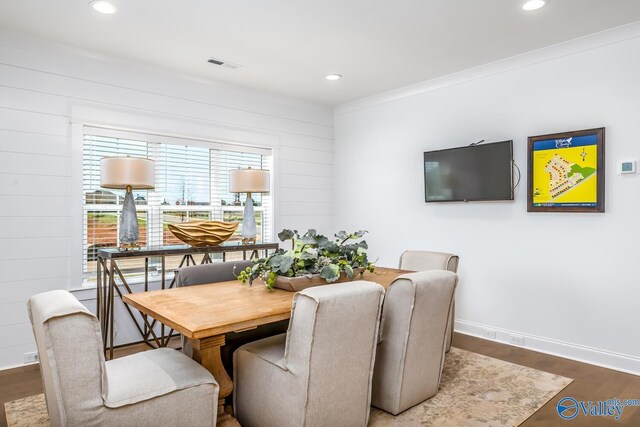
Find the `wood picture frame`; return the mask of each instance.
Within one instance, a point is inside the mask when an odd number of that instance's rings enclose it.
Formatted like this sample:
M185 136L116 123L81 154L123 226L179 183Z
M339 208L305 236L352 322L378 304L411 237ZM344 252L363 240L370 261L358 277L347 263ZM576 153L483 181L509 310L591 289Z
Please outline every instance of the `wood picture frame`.
M605 127L583 130L528 137L528 212L605 212Z

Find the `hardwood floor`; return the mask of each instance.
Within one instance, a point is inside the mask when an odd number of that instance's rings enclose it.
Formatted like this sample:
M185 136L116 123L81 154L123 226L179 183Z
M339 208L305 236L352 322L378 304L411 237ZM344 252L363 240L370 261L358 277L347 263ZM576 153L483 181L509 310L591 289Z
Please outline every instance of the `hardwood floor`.
M454 339L454 346L488 356L575 379L572 383L523 423L522 427L541 426L613 426L640 426L640 407L628 407L624 409L621 419L616 422L610 417L595 417L579 415L570 421L563 420L557 415L556 406L559 400L564 397L572 397L579 401L605 401L609 399L640 399L640 376L633 375L515 347L456 333ZM36 364L0 372L0 427L6 426L4 407L5 402L41 393L42 389L39 369ZM150 348L142 343L116 349L116 357L120 357L149 349Z
M30 396L35 394L42 393L42 385L39 366L36 364L26 366L8 370L0 371L0 427L4 427L7 425L4 403L10 401Z

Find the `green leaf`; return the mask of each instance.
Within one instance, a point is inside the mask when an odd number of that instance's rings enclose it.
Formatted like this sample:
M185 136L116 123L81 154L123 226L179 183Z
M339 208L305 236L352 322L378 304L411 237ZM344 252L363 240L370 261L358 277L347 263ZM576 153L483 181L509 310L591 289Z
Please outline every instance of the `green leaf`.
M316 241L316 230L314 229L309 229L303 236L298 239L298 242L304 245L315 245Z
M317 259L318 255L318 250L313 248L306 248L300 255L300 259L303 260L313 260Z
M332 243L326 236L320 235L316 237L316 243L318 247L318 248L323 249L327 247Z
M277 278L277 274L275 272L271 272L268 277L266 281L266 284L267 288L272 289L275 284L276 278Z
M320 277L323 278L329 283L336 281L339 277L340 275L340 271L338 265L334 264L330 264L328 265L323 267L323 268L320 272Z
M336 235L335 233L335 237L341 240L348 239L349 237L349 235L344 231L339 231Z
M283 258L283 255L276 255L272 257L267 261L267 265L273 269L277 269L279 268Z
M284 241L293 239L295 236L296 232L288 229L285 229L278 233L278 235L279 239L284 242Z
M294 262L294 258L293 257L283 256L280 261L279 270L282 274L286 274L291 268Z
M323 249L325 253L330 254L336 254L339 252L340 248L337 243L333 242L329 242Z
M348 278L352 278L354 273L354 271L351 265L347 264L343 266L343 269L346 274Z

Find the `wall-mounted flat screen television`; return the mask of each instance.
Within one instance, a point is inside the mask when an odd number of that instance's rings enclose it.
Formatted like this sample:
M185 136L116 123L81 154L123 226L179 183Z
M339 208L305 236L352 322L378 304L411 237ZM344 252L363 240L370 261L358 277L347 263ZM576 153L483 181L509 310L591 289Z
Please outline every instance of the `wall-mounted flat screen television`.
M424 152L425 202L480 201L513 200L513 141L503 141L455 148Z

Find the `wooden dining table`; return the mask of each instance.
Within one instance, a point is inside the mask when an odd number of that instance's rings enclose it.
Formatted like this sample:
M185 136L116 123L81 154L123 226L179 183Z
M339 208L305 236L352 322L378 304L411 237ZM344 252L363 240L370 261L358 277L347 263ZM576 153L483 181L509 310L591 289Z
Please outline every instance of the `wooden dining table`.
M230 409L225 412L224 399L233 392L233 382L222 363L220 349L225 343L225 334L250 330L262 325L290 318L293 298L295 293L278 289L270 290L258 281L249 287L236 280L194 286L144 292L123 295L123 301L145 314L180 333L190 340L193 348L192 358L212 373L219 385L218 424L231 425L236 424ZM373 273L367 272L357 280L366 280L378 283L386 288L400 275L410 271L391 268L377 267Z

